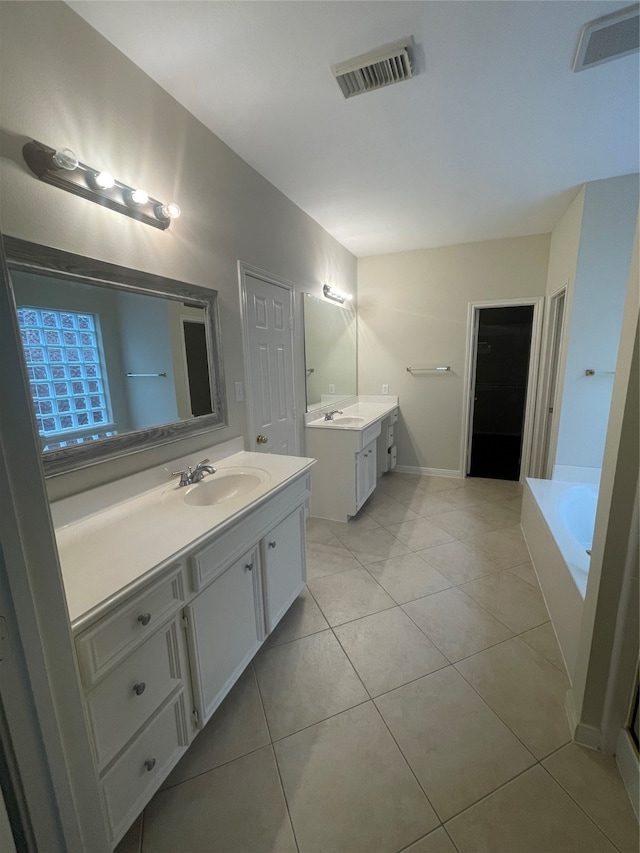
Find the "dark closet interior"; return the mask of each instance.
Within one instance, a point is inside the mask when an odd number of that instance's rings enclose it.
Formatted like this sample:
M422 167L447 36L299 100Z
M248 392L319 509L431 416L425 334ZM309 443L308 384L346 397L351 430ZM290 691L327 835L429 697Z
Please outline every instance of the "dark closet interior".
M479 310L472 436L469 476L513 480L519 480L520 473L522 442L533 319L533 306L485 308Z

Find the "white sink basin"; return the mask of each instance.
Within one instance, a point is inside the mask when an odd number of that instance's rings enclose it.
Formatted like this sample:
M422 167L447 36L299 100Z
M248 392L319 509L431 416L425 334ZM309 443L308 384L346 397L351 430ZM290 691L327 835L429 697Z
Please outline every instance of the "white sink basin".
M362 424L365 420L365 417L355 416L334 416L331 422L337 425L346 426L354 426Z
M216 505L240 497L246 496L257 489L269 476L264 472L257 473L249 472L230 472L220 471L215 474L209 475L201 481L184 489L181 496L186 505L202 507Z

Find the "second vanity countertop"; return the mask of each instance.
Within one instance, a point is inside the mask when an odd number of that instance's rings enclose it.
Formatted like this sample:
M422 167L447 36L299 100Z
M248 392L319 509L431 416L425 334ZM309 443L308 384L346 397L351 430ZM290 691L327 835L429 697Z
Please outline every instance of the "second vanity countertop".
M82 617L103 604L108 605L121 590L132 591L137 583L149 580L151 570L161 570L214 533L220 533L266 501L312 466L315 460L309 458L282 456L242 451L215 462L216 474L205 476L202 485L212 481L219 475L255 473L261 482L247 494L241 494L217 504L202 506L188 504L184 499L188 491L200 488L200 484L179 488L176 481L168 482L85 517L57 527L55 532L70 618L73 628Z
M398 407L398 398L394 396L360 396L345 401L343 405L338 403L329 405L306 416L305 421L305 428L334 429L357 431L363 431L372 424L388 415ZM335 415L336 420L324 421L324 415L325 411L339 409L340 414ZM340 422L340 418L358 418L358 423Z

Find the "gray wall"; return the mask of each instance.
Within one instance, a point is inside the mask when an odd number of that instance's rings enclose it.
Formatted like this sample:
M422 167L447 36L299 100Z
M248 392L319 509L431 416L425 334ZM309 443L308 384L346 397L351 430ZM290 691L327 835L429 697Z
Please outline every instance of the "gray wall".
M245 403L235 403L232 382L244 380L237 266L238 259L293 282L296 289L295 363L298 412L304 412L304 365L300 296L303 290L320 296L324 281L356 293L356 258L239 157L64 4L56 2L0 3L0 7L2 46L0 53L0 227L5 234L218 290L229 413L229 428L48 481L50 496L62 496L116 478L246 432ZM38 181L24 164L20 149L29 137L55 147L71 147L83 162L109 170L122 182L143 187L155 198L178 201L184 214L165 233Z
M567 320L567 344L561 409L555 465L601 469L613 387L613 377L618 351L638 207L638 174L586 183L583 197L579 242L573 268L568 270L569 294ZM597 375L585 377L585 369L596 369ZM575 252L575 233L571 255Z
M381 394L381 383L389 384L389 393L400 397L400 419L397 426L398 463L403 466L458 471L460 467L468 303L472 301L541 296L545 293L550 235L526 236L358 259L358 391L362 394ZM451 373L408 374L406 366L451 365Z

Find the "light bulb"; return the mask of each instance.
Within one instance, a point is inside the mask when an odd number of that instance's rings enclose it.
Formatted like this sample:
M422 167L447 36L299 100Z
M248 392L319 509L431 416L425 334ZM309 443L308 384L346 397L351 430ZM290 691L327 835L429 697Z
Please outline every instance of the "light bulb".
M169 219L171 220L179 218L181 214L181 209L176 203L172 202L171 203L158 205L156 208L156 214L159 219Z
M93 180L96 186L100 189L109 189L115 186L115 180L113 176L109 172L105 171L101 171L94 176Z
M78 166L79 162L77 157L71 149L65 148L63 149L56 150L52 157L53 162L56 167L70 171L74 171Z
M142 189L136 189L131 192L130 198L133 203L137 205L142 205L147 203L149 199L148 194Z

